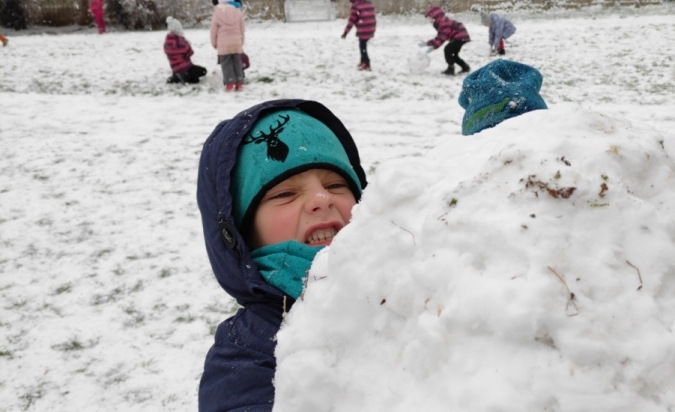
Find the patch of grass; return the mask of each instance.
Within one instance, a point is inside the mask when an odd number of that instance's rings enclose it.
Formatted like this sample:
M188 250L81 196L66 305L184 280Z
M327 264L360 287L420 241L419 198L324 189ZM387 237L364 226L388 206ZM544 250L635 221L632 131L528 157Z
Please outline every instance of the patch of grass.
M184 316L182 315L177 317L174 321L176 323L189 323L193 322L196 318L192 315L189 313L188 313Z
M19 396L19 398L22 402L22 410L26 411L30 409L34 405L36 401L42 398L45 394L44 385L46 385L42 382L29 388L26 392Z
M97 258L101 258L103 256L111 253L112 251L111 249L107 248L103 249L102 249L96 252L94 256Z
M124 291L122 287L118 287L114 289L109 293L105 294L95 294L92 299L92 305L97 306L106 303L113 302L119 299L121 295L122 295Z
M53 293L56 295L58 295L69 292L71 291L72 285L69 283L67 283L56 288L55 292Z
M124 322L124 326L129 327L134 327L143 324L145 319L145 315L139 312L136 308L130 306L126 308L125 307L124 312L131 317Z
M143 288L143 281L139 280L129 291L129 293L135 293L141 291Z
M267 76L263 76L256 79L256 82L261 83L267 83L265 84L273 83L274 81L274 79Z
M13 357L13 352L12 352L8 350L0 350L0 358L5 358L12 359Z
M60 344L52 345L52 349L65 352L79 351L85 349L86 347L77 337L73 337L68 340Z
M17 300L4 308L7 309L16 309L24 307L27 303L27 299L23 298L18 300Z

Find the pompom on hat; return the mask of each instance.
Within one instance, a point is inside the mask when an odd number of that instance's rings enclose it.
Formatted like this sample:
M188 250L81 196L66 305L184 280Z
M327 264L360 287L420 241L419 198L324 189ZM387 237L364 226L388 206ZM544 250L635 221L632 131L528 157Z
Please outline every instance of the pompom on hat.
M329 127L317 119L299 110L285 109L269 113L259 119L251 130L244 138L237 152L237 159L232 178L233 214L235 224L240 228L247 228L251 223L258 205L268 190L288 178L311 169L325 169L333 171L341 175L346 179L350 189L357 200L361 197L362 187L360 181L351 164L345 149L336 135Z
M462 125L462 135L471 135L496 125L505 120L533 110L547 109L547 105L539 93L543 79L539 71L532 67L521 63L499 59L484 66L471 74L464 79L461 93L459 97L459 103L465 110Z
M183 29L181 23L176 19L170 16L166 19L167 26L169 31L179 36L183 36Z

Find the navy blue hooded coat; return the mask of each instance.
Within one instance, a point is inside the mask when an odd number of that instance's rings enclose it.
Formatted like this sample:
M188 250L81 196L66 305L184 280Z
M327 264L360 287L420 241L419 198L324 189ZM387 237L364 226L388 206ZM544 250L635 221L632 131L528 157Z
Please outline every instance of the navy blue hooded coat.
M236 160L237 150L242 140L261 116L277 110L296 108L323 122L333 131L343 145L362 187L366 188L366 181L355 143L344 125L324 106L317 102L300 100L275 100L260 104L238 114L232 119L221 122L205 142L199 166L197 197L202 219L206 248L213 271L221 287L242 305L236 314L219 325L215 335L215 341L207 355L199 389L199 412L244 411L272 411L274 397L273 381L276 365L274 350L276 345L275 336L280 327L284 310L290 309L294 299L287 297L284 308L284 294L277 288L268 284L257 270L241 232L233 223L232 208L233 200L230 193L230 179Z

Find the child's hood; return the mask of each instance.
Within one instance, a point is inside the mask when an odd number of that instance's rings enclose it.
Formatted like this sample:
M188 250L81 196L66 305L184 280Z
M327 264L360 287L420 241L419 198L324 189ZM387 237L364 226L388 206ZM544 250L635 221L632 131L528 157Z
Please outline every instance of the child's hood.
M433 19L434 23L437 23L445 17L445 13L441 7L437 6L430 6L427 10L425 14L425 17Z
M299 109L323 122L333 131L343 145L356 174L365 189L366 181L355 144L350 134L338 118L320 103L296 99L292 100L283 99L263 103L250 108L238 114L232 119L221 122L204 143L199 166L197 199L201 214L207 252L215 275L220 285L242 305L270 302L280 302L284 299L282 292L267 283L257 270L241 233L234 223L232 212L233 199L230 192L231 174L235 165L237 149L245 136L252 128L258 119L270 112L285 109Z
M240 10L231 4L227 3L221 3L215 8L219 11L218 15L223 24L230 25L235 25L239 23L242 18L242 15Z

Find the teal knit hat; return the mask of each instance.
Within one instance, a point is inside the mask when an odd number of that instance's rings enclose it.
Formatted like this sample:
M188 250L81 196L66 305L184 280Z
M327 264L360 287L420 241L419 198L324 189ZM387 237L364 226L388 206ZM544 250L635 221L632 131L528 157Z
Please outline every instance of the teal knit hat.
M285 109L266 114L259 119L251 130L243 139L237 153L237 160L232 177L233 215L235 224L241 229L249 227L259 203L269 189L288 178L311 169L327 169L343 175L356 199L360 199L362 188L360 182L351 164L344 148L333 131L320 121L301 111Z
M493 127L503 121L527 112L540 109L547 109L546 103L539 94L543 79L541 73L533 67L520 63L502 59L498 59L484 66L471 74L464 79L459 101L460 105L466 110L462 121L462 135L471 135L487 128Z

